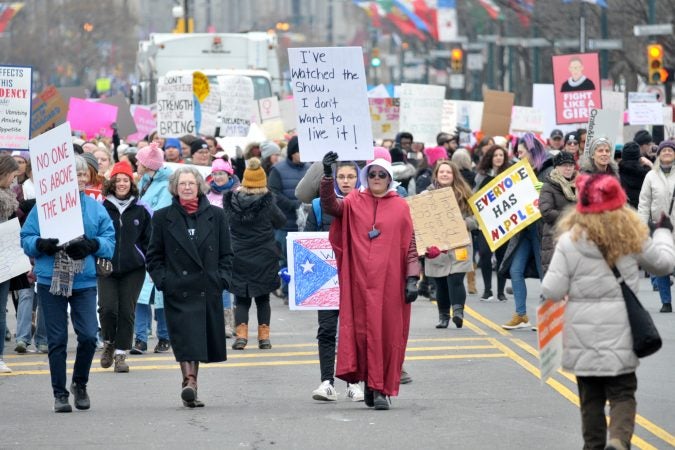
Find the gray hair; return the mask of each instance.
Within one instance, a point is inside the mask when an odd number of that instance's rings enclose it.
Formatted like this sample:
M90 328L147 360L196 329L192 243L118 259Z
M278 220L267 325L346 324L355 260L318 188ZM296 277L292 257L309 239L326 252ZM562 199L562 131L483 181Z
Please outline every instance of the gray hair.
M205 195L209 191L209 187L205 182L204 178L198 170L193 167L189 165L184 166L179 168L170 176L168 188L170 193L174 196L178 196L178 181L181 174L192 174L195 178L199 186L200 194Z
M85 172L89 173L89 166L87 162L83 157L79 155L75 155L75 164L76 172Z
M460 169L471 170L472 168L472 164L471 157L468 151L460 148L455 151L452 156L452 162L458 165Z

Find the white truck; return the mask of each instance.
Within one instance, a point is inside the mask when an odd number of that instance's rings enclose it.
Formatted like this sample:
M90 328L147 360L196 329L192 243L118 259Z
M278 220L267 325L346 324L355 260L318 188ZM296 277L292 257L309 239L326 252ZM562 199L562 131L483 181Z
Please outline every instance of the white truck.
M188 34L154 33L150 35L149 40L140 42L137 57L137 69L139 83L132 88L131 101L136 104L153 104L156 100L156 85L159 77L178 71L200 71L206 74L210 83L217 84L217 75L242 75L250 77L253 81L255 98L260 99L281 94L283 85L279 65L276 36L265 32L248 32L246 33L192 33Z

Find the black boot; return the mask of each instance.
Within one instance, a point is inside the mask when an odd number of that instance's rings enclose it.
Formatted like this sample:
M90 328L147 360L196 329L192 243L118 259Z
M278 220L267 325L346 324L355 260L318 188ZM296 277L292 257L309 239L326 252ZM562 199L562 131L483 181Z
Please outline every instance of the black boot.
M72 408L70 404L69 405L68 395L59 395L55 397L54 410L55 413L68 413L72 412Z
M436 326L437 329L447 328L449 324L450 318L450 314L448 313L439 313L439 322Z
M374 395L373 390L368 387L367 383L365 383L364 386L364 401L366 406L369 407L374 407Z
M380 391L373 391L374 397L374 409L377 410L388 410L389 408L389 402L388 397L383 395Z
M72 381L70 388L70 392L74 397L74 404L77 409L82 410L88 410L90 407L90 399L87 392L86 385L79 384Z
M462 328L463 324L463 309L464 309L463 305L453 305L453 315L452 320L454 324L455 324L457 328Z

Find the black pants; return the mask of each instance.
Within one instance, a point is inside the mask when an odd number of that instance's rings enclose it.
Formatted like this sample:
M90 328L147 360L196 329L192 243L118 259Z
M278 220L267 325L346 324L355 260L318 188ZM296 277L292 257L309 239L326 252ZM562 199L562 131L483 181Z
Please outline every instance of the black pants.
M479 254L479 264L484 284L484 288L486 291L492 289L492 252L483 234L481 232L476 240ZM503 245L495 251L495 255L497 263L497 268L500 266L506 251L507 245ZM497 270L497 280L498 284L497 289L497 294L504 294L506 279L502 276L499 275L499 271Z
M317 334L318 345L321 376L321 381L330 380L332 385L334 381L335 361L336 340L339 314L339 310L320 310L318 313L318 322L319 326Z
M637 380L635 372L611 377L583 377L577 376L582 422L582 430L584 441L584 450L601 450L605 448L607 436L607 424L605 416L605 403L609 400L610 410L609 439L618 439L628 448L630 448L630 441L634 431L636 412L636 405L635 394L637 387Z
M270 325L271 311L269 294L266 295L255 297L258 325ZM241 323L248 324L249 320L249 310L253 300L249 297L244 297L236 296L235 319L236 325L243 324Z
M97 278L98 290L98 310L102 336L103 340L114 343L116 349L125 350L131 349L134 330L135 310L138 297L142 288L145 277L145 266L124 274Z
M443 277L437 278L433 277L432 279L436 286L436 296L439 313L444 314L449 314L451 303L453 306L453 310L460 306L463 308L466 298L466 291L464 285L464 279L465 273L456 273Z

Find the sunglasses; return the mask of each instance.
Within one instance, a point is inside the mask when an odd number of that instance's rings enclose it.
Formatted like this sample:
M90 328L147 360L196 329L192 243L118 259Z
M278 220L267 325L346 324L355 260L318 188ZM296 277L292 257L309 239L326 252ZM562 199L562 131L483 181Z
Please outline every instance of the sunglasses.
M388 173L380 171L372 171L368 173L368 178L373 179L374 179L377 177L381 179L385 179L389 176Z
M570 145L577 145L580 144L576 141L568 141L567 144Z

